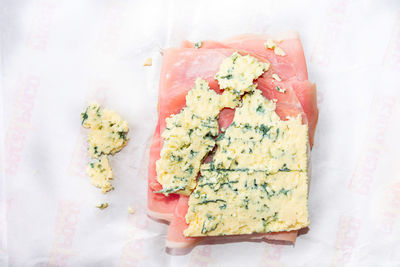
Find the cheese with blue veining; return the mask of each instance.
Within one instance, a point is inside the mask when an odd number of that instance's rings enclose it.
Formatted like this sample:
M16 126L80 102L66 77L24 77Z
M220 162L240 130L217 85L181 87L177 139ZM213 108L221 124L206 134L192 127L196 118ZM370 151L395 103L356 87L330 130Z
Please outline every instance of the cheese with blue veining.
M164 144L160 154L160 159L156 162L157 180L164 188L157 193L163 193L167 195L171 193L178 193L186 195L190 194L196 185L196 178L198 174L201 162L204 158L213 148L215 144L214 138L218 133L218 123L217 119L220 109L219 95L214 91L210 90L207 81L197 78L194 88L189 91L186 97L186 107L183 108L180 113L172 115L166 119L166 130L161 134L164 140Z
M129 138L128 138L127 134L129 130L127 122L123 120L116 112L108 109L101 109L97 103L93 103L87 107L85 111L81 114L82 124L85 127L90 129L88 137L88 148L90 156L94 158L99 158L101 155L114 154L122 149L127 143Z
M297 230L306 227L309 223L307 201L308 184L307 169L308 130L306 125L302 124L301 117L291 118L285 121L281 121L275 110L275 103L263 97L259 90L255 90L243 96L243 105L236 110L234 120L224 133L217 138L217 149L212 161L201 166L201 175L196 188L189 198L189 207L186 219L189 226L183 233L187 236L207 236L261 233Z
M90 178L93 185L101 189L103 194L104 193L108 192L113 189L111 182L113 179L113 175L111 167L109 163L108 158L106 155L102 155L101 159L96 159L88 164L86 170L87 173Z

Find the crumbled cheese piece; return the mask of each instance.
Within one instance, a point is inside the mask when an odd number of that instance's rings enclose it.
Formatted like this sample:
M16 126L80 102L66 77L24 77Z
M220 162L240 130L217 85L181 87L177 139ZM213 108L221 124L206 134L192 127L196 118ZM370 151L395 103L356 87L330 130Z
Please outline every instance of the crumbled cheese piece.
M272 78L278 81L282 81L280 77L279 78L278 74L274 74L276 73L272 74Z
M282 88L281 88L278 86L277 85L275 89L279 92L284 93L286 92L286 89Z
M285 56L286 54L283 50L283 49L279 47L275 47L274 49L274 53L279 56Z
M82 124L86 128L90 128L88 140L89 146L88 150L92 158L98 158L104 154L113 154L121 150L126 144L128 140L127 134L129 130L127 122L121 119L121 118L116 112L106 109L101 110L100 106L97 103L93 103L86 108L85 112L81 114Z
M226 89L232 92L239 97L245 93L251 91L254 87L253 81L263 74L263 73L269 69L270 63L260 62L255 58L249 55L243 56L235 52L232 56L225 59L220 66L219 70L215 76L215 79L218 80L221 89Z
M265 46L267 49L274 49L276 46L275 42L271 39L267 39L267 43L266 41Z
M97 187L101 188L103 194L104 193L108 192L113 189L112 185L111 184L111 180L113 180L113 175L112 170L107 157L105 154L104 156L102 156L101 160L95 160L87 165L87 167L86 171L88 175L91 179L92 184Z
M97 204L96 207L100 209L104 209L108 207L108 203L99 203L101 204Z
M128 211L130 214L134 214L135 212L135 210L133 208L129 207L128 206Z
M199 48L201 48L202 44L202 43L200 40L198 43L197 41L194 45L194 47L198 49Z
M271 49L275 51L273 52L277 55L281 56L285 56L286 54L283 50L283 49L276 45L276 44L272 39L268 39L266 43L264 44L266 49Z
M152 57L151 59L150 57L146 59L143 65L144 66L152 66Z
M194 189L201 162L206 155L211 151L215 144L214 138L218 133L218 124L217 117L221 108L219 95L209 89L208 83L201 79L197 79L195 83L195 87L189 91L186 97L186 106L180 113L173 115L166 119L166 128L162 135L164 142L159 159L156 163L157 177L158 182L163 186L162 190L157 192L167 194L171 193L177 193L187 195Z
M217 149L212 161L201 166L201 175L197 186L189 199L189 208L185 219L190 226L184 231L185 236L226 235L259 233L296 230L309 225L307 205L307 193L308 189L307 166L308 130L307 125L303 125L300 116L283 121L279 117L275 112L275 102L264 98L259 90L255 90L243 97L243 105L236 110L233 122L217 139Z

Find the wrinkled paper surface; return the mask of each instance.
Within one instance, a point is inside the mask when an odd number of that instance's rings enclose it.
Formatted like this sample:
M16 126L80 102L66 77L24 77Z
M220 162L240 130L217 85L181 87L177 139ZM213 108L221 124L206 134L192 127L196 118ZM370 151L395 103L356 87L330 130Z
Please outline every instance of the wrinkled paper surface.
M400 134L400 3L394 0L284 1L54 1L50 0L22 1L4 0L1 11L1 136L0 265L23 266L371 266L400 266ZM320 114L312 156L312 177L309 200L311 223L308 234L300 235L294 247L268 244L264 242L246 242L196 246L188 255L176 256L166 254L164 244L167 226L146 217L146 198L148 151L157 118L157 93L161 60L160 49L179 45L184 38L194 42L206 39L220 40L237 34L281 32L288 30L298 30L304 46L310 80L317 83ZM110 157L115 179L113 183L115 190L105 195L92 185L84 170L89 158L86 148L87 130L80 125L80 114L88 103L94 100L119 113L130 125L130 142L120 153ZM98 210L94 205L109 202L108 209ZM153 66L143 67L144 60L152 56ZM135 210L134 214L128 213L128 206Z

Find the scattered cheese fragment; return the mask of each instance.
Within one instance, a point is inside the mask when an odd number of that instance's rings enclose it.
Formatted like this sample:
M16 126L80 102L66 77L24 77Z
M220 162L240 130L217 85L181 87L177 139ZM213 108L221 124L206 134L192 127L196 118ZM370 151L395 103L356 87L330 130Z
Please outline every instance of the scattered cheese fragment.
M104 156L102 156L101 160L96 160L88 164L86 171L88 175L91 179L92 184L102 190L102 194L111 191L113 188L110 181L113 180L113 175L112 170L107 157L105 154Z
M286 89L282 88L281 88L278 86L277 85L275 89L279 92L284 93L286 92Z
M97 204L96 207L100 209L104 209L108 207L108 203L100 203L102 204Z
M113 173L107 157L108 154L113 154L121 150L125 146L129 139L127 136L129 130L127 122L122 120L116 112L106 109L101 110L100 106L96 103L93 103L86 108L85 112L81 113L82 125L90 130L88 137L88 148L90 156L95 159L87 165L86 171L91 180L92 184L97 187L101 188L102 193L106 193L114 189L111 184L111 180L113 179ZM104 207L105 209L108 205Z
M130 214L134 214L135 212L133 208L129 207L128 206L128 211Z
M271 39L267 39L267 43L266 41L265 46L267 49L274 49L276 46L275 42Z
M243 96L243 105L236 110L233 122L217 139L217 149L212 161L201 166L201 175L197 186L189 199L189 208L185 219L190 226L183 232L187 236L208 236L246 234L296 230L305 227L309 224L307 201L308 184L307 171L308 126L302 124L300 116L283 121L279 117L275 112L275 102L264 98L258 89Z
M151 59L150 57L146 59L143 65L144 66L152 66L152 57Z
M276 73L272 74L272 78L278 81L282 81L280 77L279 78L278 74L274 74Z
M116 112L106 109L101 110L100 106L96 103L93 103L86 108L85 112L81 114L82 124L85 128L90 128L88 140L89 146L88 150L92 158L98 158L104 154L113 154L119 151L127 144L128 140L127 134L129 130L127 122L121 119L121 118Z
M286 54L283 50L283 49L277 46L275 42L271 39L268 39L265 44L264 43L266 49L271 49L275 51L273 52L277 55L281 56L285 56Z
M198 49L199 48L201 48L202 44L202 43L200 40L198 43L197 41L194 45L194 47Z
M279 47L275 47L274 49L274 53L279 56L285 56L286 54L283 50L283 49Z

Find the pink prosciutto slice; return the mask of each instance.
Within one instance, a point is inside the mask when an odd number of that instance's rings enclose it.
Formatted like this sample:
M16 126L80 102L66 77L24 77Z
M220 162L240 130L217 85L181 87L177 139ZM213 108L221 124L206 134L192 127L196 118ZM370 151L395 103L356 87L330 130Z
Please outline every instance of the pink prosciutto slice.
M169 49L165 52L164 56L160 82L159 109L159 121L154 138L150 157L149 176L149 213L152 217L169 220L170 224L167 240L167 247L176 248L190 247L199 242L209 241L213 239L209 237L203 238L188 238L183 236L183 230L187 228L185 217L188 206L188 197L172 195L168 197L152 192L162 187L156 182L155 163L159 156L162 145L160 134L165 127L165 118L180 111L184 105L187 92L193 85L195 78L200 77L210 82L210 87L219 92L218 84L213 78L224 58L231 55L234 51L238 51L242 54L248 53L262 60L268 60L271 64L270 70L257 80L258 88L263 91L263 95L269 99L277 99L277 112L281 119L299 114L303 117L303 122L309 124L310 132L310 144L312 144L318 113L316 102L315 86L308 81L308 76L302 47L297 34L291 34L280 37L284 39L277 44L287 53L284 57L276 56L272 50L265 49L264 44L270 36L244 35L229 39L222 43L213 41L204 41L200 49L193 49L194 45L187 41L183 41L181 49ZM229 237L229 240L252 239L263 239L284 241L294 243L297 236L297 231ZM223 109L219 118L220 127L228 127L232 120L235 110ZM272 73L278 74L282 81L272 80ZM286 90L284 94L276 91L276 85Z

